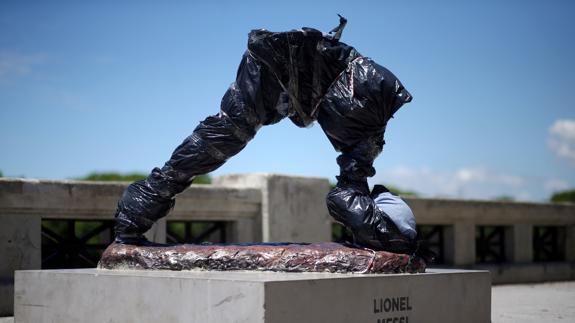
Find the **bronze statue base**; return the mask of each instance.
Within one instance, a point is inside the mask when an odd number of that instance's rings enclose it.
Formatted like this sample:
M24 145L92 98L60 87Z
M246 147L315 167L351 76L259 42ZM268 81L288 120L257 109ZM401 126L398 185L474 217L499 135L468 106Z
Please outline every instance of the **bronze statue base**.
M315 243L311 244L295 243L261 243L257 244L241 244L221 245L217 244L201 245L193 244L146 246L138 246L122 244L112 244L105 250L97 268L106 269L162 270L193 270L197 269L225 271L234 270L244 270L290 272L370 273L418 273L425 272L426 264L420 257L359 248L336 243Z

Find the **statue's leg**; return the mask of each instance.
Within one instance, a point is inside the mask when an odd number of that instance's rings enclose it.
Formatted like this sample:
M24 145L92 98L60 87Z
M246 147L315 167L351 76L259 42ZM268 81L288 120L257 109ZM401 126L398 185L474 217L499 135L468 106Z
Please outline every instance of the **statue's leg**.
M327 197L327 203L330 214L337 221L341 223L351 230L356 244L362 246L374 249L402 253L410 253L414 251L414 241L402 235L393 222L384 212L377 207L370 193L367 178L376 174L372 164L378 152L376 139L367 139L351 149L342 153L337 160L340 167L340 175L336 187L331 190Z
M270 108L270 103L279 97L279 86L263 83L274 79L268 79L269 75L249 55L244 55L235 81L227 91L222 100L220 113L207 118L198 125L191 135L176 148L171 157L162 168L155 168L146 179L135 182L128 186L118 204L116 215L116 241L124 243L144 243L143 233L150 229L157 220L167 215L174 204L174 196L186 189L197 175L209 173L224 164L226 160L241 151L262 125L272 123L279 119Z

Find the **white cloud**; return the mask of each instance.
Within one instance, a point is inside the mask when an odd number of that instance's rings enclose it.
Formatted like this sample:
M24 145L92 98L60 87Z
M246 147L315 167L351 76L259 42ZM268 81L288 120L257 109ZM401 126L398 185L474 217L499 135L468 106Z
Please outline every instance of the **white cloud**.
M426 197L439 197L473 199L491 199L503 196L509 196L519 200L529 200L542 201L547 199L552 192L570 187L569 183L558 179L542 179L525 177L493 171L482 167L466 167L451 171L435 171L427 167L415 168L401 166L389 169L380 169L372 183L383 183L393 185L403 189L412 190Z
M544 186L545 190L550 193L552 193L569 189L570 187L569 183L563 180L559 179L550 179L546 181L545 180Z
M14 77L19 77L27 75L31 73L33 66L42 63L45 59L44 55L38 54L25 54L19 53L12 51L4 50L0 49L0 81L5 80L3 81L9 80Z
M560 157L569 160L575 166L575 120L561 119L556 121L549 129L549 133L548 144L552 151Z

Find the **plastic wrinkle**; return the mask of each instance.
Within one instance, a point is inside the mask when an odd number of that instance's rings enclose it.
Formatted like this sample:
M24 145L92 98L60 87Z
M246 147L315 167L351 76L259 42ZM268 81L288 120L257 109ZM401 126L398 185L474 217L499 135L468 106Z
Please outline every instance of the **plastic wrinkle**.
M353 235L354 244L377 250L382 250L399 253L412 254L415 250L415 240L409 238L401 234L393 222L374 202L367 187L367 182L354 183L350 183L343 181L338 181L336 187L330 191L327 198L330 215L350 229Z

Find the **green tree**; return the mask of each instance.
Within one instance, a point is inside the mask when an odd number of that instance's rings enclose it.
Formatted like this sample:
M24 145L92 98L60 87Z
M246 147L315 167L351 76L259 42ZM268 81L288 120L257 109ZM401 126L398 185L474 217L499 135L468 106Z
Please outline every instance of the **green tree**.
M195 184L210 184L212 183L212 179L210 175L208 174L204 175L202 175L196 176L193 182Z
M493 200L501 202L511 202L515 201L515 198L511 196L505 195L501 195L503 196L498 196L493 199Z
M136 172L124 174L116 172L92 172L86 176L78 178L79 180L92 181L127 181L131 182L143 179L148 176L145 174ZM193 182L195 184L211 184L211 175L200 175L195 178Z
M417 197L419 196L417 192L414 191L401 189L393 185L384 185L390 192L403 197Z
M116 172L93 172L85 176L78 178L79 180L92 181L130 181L130 182L146 178L146 174L136 172L124 174Z
M562 202L566 202L575 203L575 189L570 189L572 190L567 190L554 193L551 197L551 202L557 202L555 203Z
M418 197L419 195L417 192L408 190L404 190L392 185L384 185L391 193L404 197ZM332 189L336 187L336 183L331 182L330 184Z
M3 177L3 174L1 170L0 171L0 177Z

